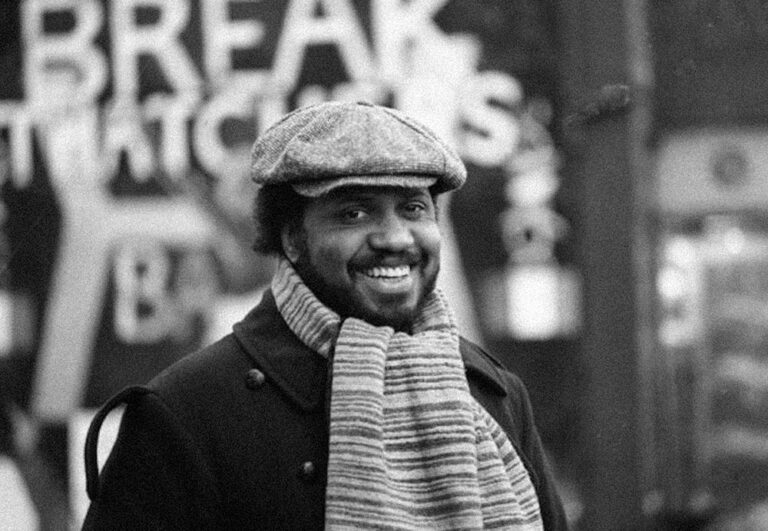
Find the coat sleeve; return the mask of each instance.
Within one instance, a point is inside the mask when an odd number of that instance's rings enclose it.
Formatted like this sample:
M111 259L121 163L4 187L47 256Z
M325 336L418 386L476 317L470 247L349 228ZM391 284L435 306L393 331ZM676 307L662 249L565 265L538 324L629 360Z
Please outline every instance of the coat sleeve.
M193 440L157 395L145 389L141 392L121 393L123 400L111 400L101 410L92 424L85 450L87 483L91 503L83 526L84 530L139 529L143 530L166 529L215 529L218 503L218 496L214 480ZM122 401L127 403L116 442L100 476L95 468L95 454L100 424L107 412Z
M516 376L509 374L511 382L511 397L519 427L518 439L525 463L529 470L537 492L545 531L557 531L569 529L562 502L557 491L556 482L542 444L534 419L532 407L527 391L523 383Z

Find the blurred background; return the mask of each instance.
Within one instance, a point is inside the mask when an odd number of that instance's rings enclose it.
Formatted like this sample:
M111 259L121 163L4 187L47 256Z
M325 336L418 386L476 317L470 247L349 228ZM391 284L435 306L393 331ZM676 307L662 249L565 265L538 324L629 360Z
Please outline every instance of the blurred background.
M259 300L274 264L250 251L252 189L247 178L248 150L255 137L289 109L324 100L367 100L400 108L427 123L457 148L470 171L467 185L445 199L443 287L454 301L464 333L489 349L527 383L538 424L575 530L768 530L768 73L768 4L759 0L270 0L4 0L0 8L0 530L77 529L87 507L82 464L82 444L94 408L127 384L145 382L169 363L222 335ZM103 429L101 457L106 456L118 418Z

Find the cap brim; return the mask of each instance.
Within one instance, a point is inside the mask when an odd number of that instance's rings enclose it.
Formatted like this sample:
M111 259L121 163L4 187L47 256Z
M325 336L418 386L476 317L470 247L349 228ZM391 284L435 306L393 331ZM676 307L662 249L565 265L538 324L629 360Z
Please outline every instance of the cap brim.
M416 188L429 188L435 184L438 180L438 176L420 176L386 175L377 176L373 175L366 175L364 176L348 176L323 180L309 181L291 183L294 190L300 195L313 198L322 196L338 188L355 186L374 187L380 186L389 187Z

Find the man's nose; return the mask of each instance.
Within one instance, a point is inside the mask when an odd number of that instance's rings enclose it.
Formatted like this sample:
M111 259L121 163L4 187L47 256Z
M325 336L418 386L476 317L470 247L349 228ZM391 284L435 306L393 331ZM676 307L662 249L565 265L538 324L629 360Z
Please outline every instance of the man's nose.
M369 243L371 247L378 250L401 251L413 246L415 242L411 229L407 221L395 213L389 213L382 216L375 228L369 235Z

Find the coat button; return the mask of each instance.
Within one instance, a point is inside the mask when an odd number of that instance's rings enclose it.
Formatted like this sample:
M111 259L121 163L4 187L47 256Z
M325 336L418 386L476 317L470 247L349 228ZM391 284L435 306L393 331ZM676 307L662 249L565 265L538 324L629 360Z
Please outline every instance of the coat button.
M246 384L247 388L254 390L262 386L266 380L266 377L263 372L259 370L254 368L249 370L246 375Z
M310 482L314 481L317 477L317 468L315 464L311 461L307 461L302 463L299 470L299 477L305 481Z

